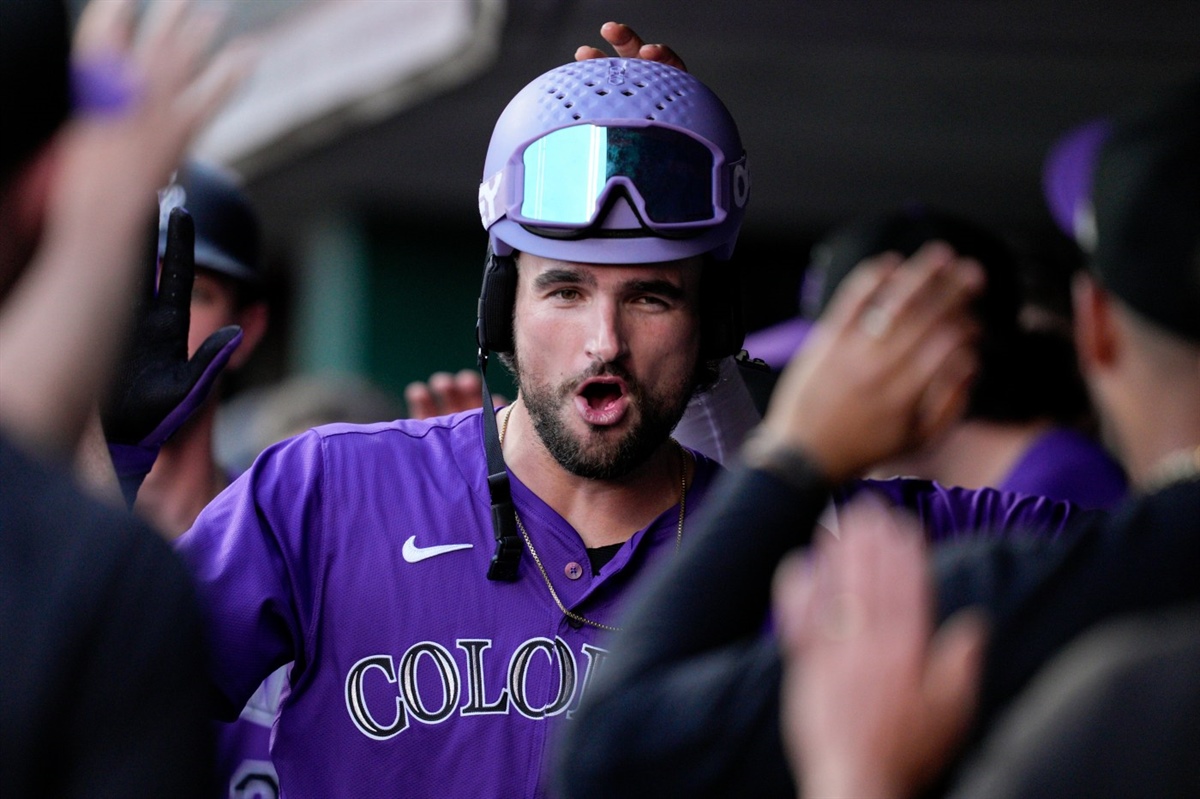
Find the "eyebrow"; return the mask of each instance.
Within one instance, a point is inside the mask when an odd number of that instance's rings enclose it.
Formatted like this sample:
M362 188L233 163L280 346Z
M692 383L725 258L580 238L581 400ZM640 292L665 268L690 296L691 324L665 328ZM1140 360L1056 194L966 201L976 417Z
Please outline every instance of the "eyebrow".
M643 293L654 294L676 300L682 300L685 296L685 292L682 286L664 279L633 280L625 286L626 290L636 293Z
M566 283L573 283L593 287L598 283L591 272L566 268L554 268L539 274L534 281L534 287L539 290ZM674 300L680 300L687 296L682 286L665 279L639 279L627 282L621 288L627 292L645 294L654 294Z
M578 283L594 287L596 283L594 276L589 273L578 270L562 268L554 268L541 273L534 279L534 288L543 289L547 287L564 283Z

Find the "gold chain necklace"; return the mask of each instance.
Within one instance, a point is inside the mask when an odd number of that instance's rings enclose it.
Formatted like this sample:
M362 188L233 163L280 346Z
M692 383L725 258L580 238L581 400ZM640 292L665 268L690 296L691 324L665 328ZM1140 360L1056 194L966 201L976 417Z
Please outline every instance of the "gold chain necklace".
M587 618L568 609L560 599L536 550L531 539L524 526L514 504L513 511L517 526L554 601L562 613L568 618L580 624L586 624L603 630L615 632L620 631L620 627L597 622ZM677 552L681 544L685 512L685 500L687 487L686 472L686 457L682 446L672 439L679 450L681 466L681 485L675 547ZM502 449L513 406L508 406L499 433L499 442Z

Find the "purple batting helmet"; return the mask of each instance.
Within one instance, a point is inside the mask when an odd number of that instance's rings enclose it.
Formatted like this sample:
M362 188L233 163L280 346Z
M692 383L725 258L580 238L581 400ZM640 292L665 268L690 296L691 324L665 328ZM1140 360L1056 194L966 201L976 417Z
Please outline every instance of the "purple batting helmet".
M731 256L748 201L749 179L745 154L734 119L716 94L689 73L655 62L637 59L608 58L574 62L552 69L532 81L514 97L497 120L488 150L479 196L480 214L493 251L501 257L517 250L555 259L591 263L653 263L710 253L722 261Z

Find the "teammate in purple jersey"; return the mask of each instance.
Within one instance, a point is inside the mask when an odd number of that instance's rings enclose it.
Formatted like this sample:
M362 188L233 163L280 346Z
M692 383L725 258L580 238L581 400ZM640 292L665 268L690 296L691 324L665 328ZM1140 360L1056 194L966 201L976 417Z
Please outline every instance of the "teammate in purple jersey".
M715 378L715 362L738 351L742 341L737 286L727 267L748 198L748 171L737 127L721 101L686 72L650 61L614 57L571 64L547 72L518 93L496 123L480 190L480 211L491 240L477 322L482 366L496 352L517 376L518 397L496 414L471 411L427 420L320 427L270 448L205 510L178 543L205 600L214 650L214 680L225 717L232 717L276 667L294 662L274 730L272 756L285 796L543 796L554 729L570 717L605 660L605 644L629 587L676 553L720 466L669 437L694 391ZM891 357L878 389L897 381L910 393L940 375L938 395L953 396L968 376L969 299L979 286L945 248L922 253L917 269L874 268L859 284L870 292L906 291L909 301L893 323L900 335L879 344ZM954 403L946 401L914 430L929 434ZM873 408L889 414L892 392L880 390Z

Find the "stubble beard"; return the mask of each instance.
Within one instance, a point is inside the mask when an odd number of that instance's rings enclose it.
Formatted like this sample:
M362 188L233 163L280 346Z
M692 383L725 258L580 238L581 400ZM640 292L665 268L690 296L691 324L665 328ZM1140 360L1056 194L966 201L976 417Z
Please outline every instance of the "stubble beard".
M538 435L547 450L560 466L574 475L594 480L615 480L625 476L644 463L669 437L685 411L692 394L694 379L685 378L653 394L647 393L645 387L622 367L613 363L600 364L586 373L567 380L556 387L533 382L521 369L515 356L513 364L522 400ZM599 375L617 376L624 381L633 406L638 412L638 422L621 436L602 426L591 426L591 433L580 436L570 431L565 416L574 412L572 399L580 382Z

